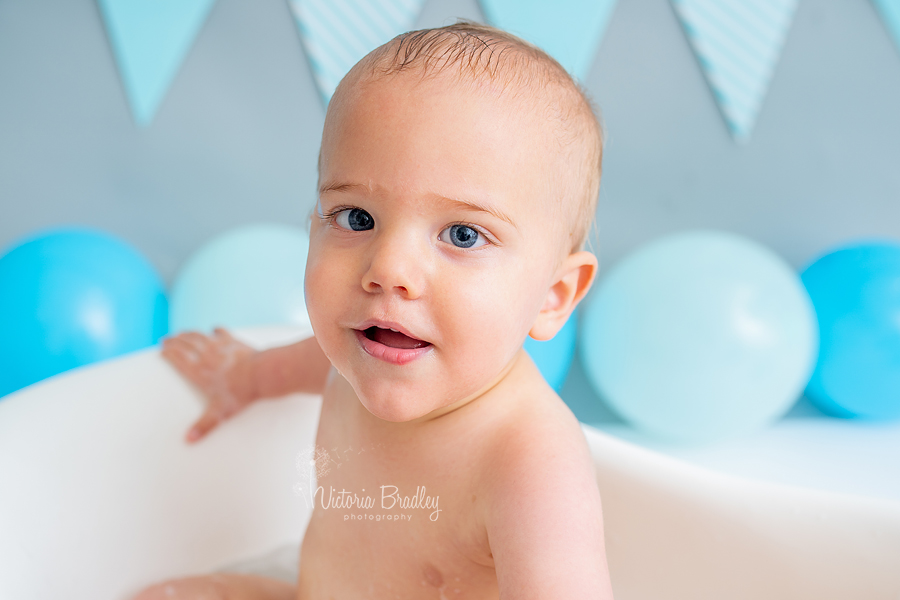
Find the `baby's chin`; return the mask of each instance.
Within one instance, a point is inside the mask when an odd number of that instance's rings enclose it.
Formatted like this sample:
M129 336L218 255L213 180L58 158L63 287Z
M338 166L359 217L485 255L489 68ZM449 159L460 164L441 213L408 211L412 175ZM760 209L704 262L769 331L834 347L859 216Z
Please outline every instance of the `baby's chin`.
M377 418L388 422L401 423L414 421L444 406L439 404L435 406L427 397L407 391L406 393L388 390L384 391L362 390L354 386L359 401L368 412Z
M375 417L381 420L394 423L405 423L422 419L427 420L430 415L437 416L462 399L457 400L452 394L435 394L442 387L432 382L419 382L383 381L375 383L370 379L363 381L348 380L359 401L366 410Z

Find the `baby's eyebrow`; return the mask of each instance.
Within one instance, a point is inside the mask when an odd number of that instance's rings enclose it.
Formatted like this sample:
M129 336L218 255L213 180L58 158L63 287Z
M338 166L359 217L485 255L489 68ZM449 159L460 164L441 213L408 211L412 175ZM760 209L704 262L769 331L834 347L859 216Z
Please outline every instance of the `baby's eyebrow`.
M360 187L362 190L369 191L368 187L362 184L354 183L335 183L324 185L319 189L319 194L335 191L340 192L352 190Z
M513 219L500 210L487 204L484 204L475 200L464 200L438 195L436 197L439 201L452 207L458 209L475 212L482 212L490 215L509 224L513 227L518 229ZM360 183L342 183L334 182L332 183L323 185L319 190L320 195L330 192L343 192L355 190L361 190L367 192L371 191L369 187Z
M498 219L506 222L517 229L515 222L507 215L498 209L487 204L483 204L477 201L471 200L463 200L439 196L440 200L457 208L464 210L478 212L483 212L491 215Z

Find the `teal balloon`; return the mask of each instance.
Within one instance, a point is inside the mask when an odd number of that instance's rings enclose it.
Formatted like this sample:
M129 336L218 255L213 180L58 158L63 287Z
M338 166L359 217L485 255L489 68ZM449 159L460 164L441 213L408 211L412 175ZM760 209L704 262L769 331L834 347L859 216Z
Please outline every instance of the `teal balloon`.
M167 332L167 301L162 282L148 261L128 244L106 233L84 228L67 228L40 232L16 244L0 258L0 397L57 373L153 345Z
M170 331L196 330L210 332L217 326L232 328L265 325L309 325L304 296L304 279L309 243L308 235L300 228L277 224L254 224L228 231L214 238L192 255L176 276L171 293Z
M716 231L694 231L672 235L650 243L621 261L604 279L582 315L584 322L580 337L586 377L614 411L636 427L658 437L682 442L703 442L734 436L759 428L783 415L801 394L813 370L817 354L818 334L812 303L795 271L771 250L740 236Z
M577 318L574 311L564 326L551 340L539 341L530 337L526 338L524 347L531 357L550 386L558 392L561 390L573 361L576 346L577 328Z
M844 247L821 257L804 270L801 276L815 307L821 334L820 352L817 364L806 391L807 397L824 412L839 417L885 420L900 418L900 245L892 242L867 242Z

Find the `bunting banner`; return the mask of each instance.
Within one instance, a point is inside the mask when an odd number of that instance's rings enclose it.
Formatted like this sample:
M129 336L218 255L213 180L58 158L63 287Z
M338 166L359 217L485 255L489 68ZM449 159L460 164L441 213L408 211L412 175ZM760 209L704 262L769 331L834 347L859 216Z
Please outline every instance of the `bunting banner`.
M897 46L900 51L900 0L872 0L875 6Z
M795 12L798 0L671 0L680 19L722 113L735 140L745 144L749 139L765 96Z
M141 126L150 125L184 59L190 50L213 5L216 0L97 0L126 93L136 123Z
M301 39L311 65L316 83L326 105L338 84L351 67L371 51L402 33L412 29L425 0L288 0L300 33Z
M480 0L483 13L490 24L515 34L540 47L552 56L575 77L581 81L585 80L592 65L604 33L610 20L617 0L558 0L550 3L545 0Z

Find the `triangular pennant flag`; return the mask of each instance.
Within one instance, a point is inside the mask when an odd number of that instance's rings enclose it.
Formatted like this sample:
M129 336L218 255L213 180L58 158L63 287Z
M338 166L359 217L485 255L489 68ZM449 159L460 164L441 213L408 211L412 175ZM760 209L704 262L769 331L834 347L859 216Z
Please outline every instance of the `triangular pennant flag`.
M160 104L216 0L98 0L99 6L135 120L140 126L146 126L151 122Z
M551 2L544 0L481 0L482 9L488 22L536 44L551 55L574 76L582 81L586 78L616 4L616 0L558 0Z
M309 58L315 80L324 100L327 105L339 82L352 67L370 51L412 28L425 0L288 0L300 32L302 42Z
M900 50L900 0L872 0L881 16L885 24L897 45Z
M798 0L672 0L674 6L734 138L740 142L746 142L751 134L795 12Z

